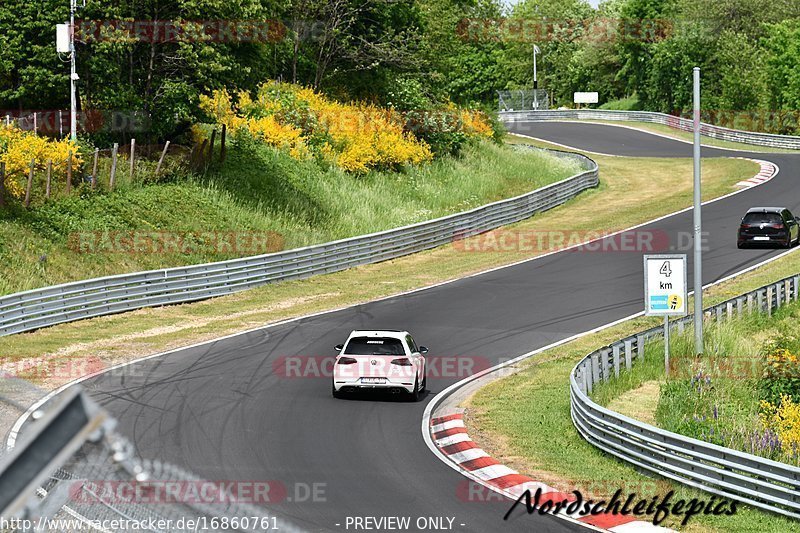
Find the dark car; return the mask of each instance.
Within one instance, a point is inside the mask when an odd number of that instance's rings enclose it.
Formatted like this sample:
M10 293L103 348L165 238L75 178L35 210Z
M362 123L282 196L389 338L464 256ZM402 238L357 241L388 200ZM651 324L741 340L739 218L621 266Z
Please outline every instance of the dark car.
M786 207L757 207L749 209L742 219L738 232L737 241L738 248L743 248L747 246L780 246L788 248L794 243L800 242L800 220L791 213Z

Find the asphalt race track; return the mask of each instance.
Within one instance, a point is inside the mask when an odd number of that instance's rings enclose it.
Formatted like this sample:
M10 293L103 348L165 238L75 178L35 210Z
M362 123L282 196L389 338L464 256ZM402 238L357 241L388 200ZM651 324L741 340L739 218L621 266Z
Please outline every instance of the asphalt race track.
M331 398L329 377L287 377L276 371L282 356L333 356L333 346L343 341L351 329L409 329L419 344L430 347L429 357L463 357L484 367L643 310L642 252L565 251L554 255L410 294L304 319L188 349L134 365L125 376L106 374L84 384L92 396L119 418L121 431L133 439L142 455L173 462L211 480L272 480L288 489L288 498L269 506L311 531L344 531L347 516L401 516L454 518L454 531L566 531L580 528L552 517L519 515L507 523L501 519L511 502L470 501L463 493L465 479L440 461L425 447L419 427L426 402L448 385L466 376L460 375L428 379L428 394L415 405L383 396L341 400ZM768 183L704 207L703 228L711 236L704 257L704 283L715 281L781 252L776 250L737 250L734 238L741 215L751 206L782 204L800 213L800 192L797 187L800 155L753 154L779 164L781 173ZM613 126L570 123L516 123L511 130L587 150L625 155L691 158L693 148L688 144ZM690 211L641 228L666 233L675 241L679 232L692 232ZM324 491L323 501L307 501L304 487L315 484ZM741 153L704 148L703 157L746 156Z

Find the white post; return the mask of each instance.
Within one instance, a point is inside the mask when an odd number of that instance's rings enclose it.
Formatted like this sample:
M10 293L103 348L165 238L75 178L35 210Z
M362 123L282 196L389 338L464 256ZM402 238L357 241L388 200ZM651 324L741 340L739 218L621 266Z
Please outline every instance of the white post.
M693 263L694 285L694 313L695 347L696 354L702 354L704 350L703 345L703 305L702 282L702 248L701 241L702 231L701 208L701 156L700 133L700 68L696 67L693 70L693 111L694 145L693 149L694 167L694 208L693 213L694 235L694 258Z
M669 315L664 315L664 332L665 354L665 374L668 379L670 372L670 348L669 343L670 343L669 320Z
M533 44L533 74L534 76L533 80L534 106L534 110L538 110L538 88L537 65L537 55L540 51L537 45Z
M77 81L76 64L75 33L75 22L76 0L70 0L70 23L69 27L70 51L70 99L71 103L70 118L70 137L74 143L77 139L77 123L76 110L77 106L76 97L76 79Z

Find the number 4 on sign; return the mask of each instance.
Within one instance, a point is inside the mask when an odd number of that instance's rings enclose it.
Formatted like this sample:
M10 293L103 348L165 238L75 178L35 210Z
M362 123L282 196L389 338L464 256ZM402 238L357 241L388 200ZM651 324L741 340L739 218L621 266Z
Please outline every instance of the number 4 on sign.
M662 265L659 271L659 273L667 277L670 277L672 272L670 267L670 263L669 261L665 261Z

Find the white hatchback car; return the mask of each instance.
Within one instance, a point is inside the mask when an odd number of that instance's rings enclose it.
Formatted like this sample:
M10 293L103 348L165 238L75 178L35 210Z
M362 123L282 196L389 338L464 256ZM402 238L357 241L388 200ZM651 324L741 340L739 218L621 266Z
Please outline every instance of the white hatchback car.
M426 385L426 367L424 355L428 350L424 347L418 347L410 334L406 331L384 330L352 331L345 344L334 347L339 353L334 364L332 384L332 396L339 398L345 393L361 390L385 390L390 392L407 394L412 401L418 400Z

